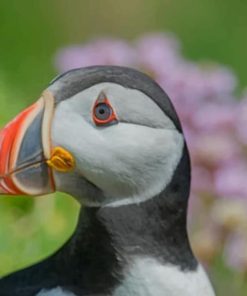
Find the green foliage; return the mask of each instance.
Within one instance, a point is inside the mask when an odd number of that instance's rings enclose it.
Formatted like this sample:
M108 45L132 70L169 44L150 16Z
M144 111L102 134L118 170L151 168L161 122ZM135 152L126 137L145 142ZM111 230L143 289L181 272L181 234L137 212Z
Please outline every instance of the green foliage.
M224 260L220 257L219 256L212 266L209 272L211 276L214 286L216 290L216 295L221 295L223 296L228 295L245 296L246 294L247 288L246 273L241 273L235 272L231 269L224 265Z
M0 202L0 274L3 275L22 268L37 262L51 254L60 247L71 234L75 226L79 207L70 197L63 196L60 194L56 194L34 199L30 197L1 197Z

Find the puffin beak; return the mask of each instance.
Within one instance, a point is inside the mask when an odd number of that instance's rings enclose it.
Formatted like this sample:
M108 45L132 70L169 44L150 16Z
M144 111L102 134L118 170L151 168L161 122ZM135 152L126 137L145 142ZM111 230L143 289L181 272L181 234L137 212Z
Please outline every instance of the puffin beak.
M55 188L52 173L52 169L47 165L47 161L51 156L50 131L54 108L54 98L50 92L46 90L38 101L23 111L9 123L0 131L0 194L9 195L41 195L54 192Z

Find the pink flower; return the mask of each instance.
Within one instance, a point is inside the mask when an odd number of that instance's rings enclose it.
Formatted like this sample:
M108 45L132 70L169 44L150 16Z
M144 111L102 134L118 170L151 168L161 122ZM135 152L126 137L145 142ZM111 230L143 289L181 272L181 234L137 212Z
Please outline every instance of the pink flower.
M246 130L247 124L247 95L240 103L237 107L237 114L235 123L236 127L236 132L240 141L242 142L242 144L246 146L247 144L247 128Z
M88 44L84 46L80 45L72 46L60 50L57 54L55 61L56 67L62 72L69 70L73 68L84 67L94 65L118 65L133 66L135 62L136 58L136 54L133 48L125 42L121 40L103 39L95 40Z
M223 166L218 169L215 174L215 189L218 195L230 198L242 198L247 200L247 164L244 158L237 161L232 161L227 163Z
M213 181L213 177L211 173L208 169L201 166L195 166L197 165L193 166L192 175L192 185L193 191L201 193L204 192L208 192L212 186Z
M225 132L214 132L210 133L204 132L206 133L199 133L190 147L192 152L192 159L194 159L194 162L199 164L209 169L215 169L220 166L226 163L228 164L229 160L233 160L240 155L240 148L238 144L232 136Z
M226 261L230 267L232 267L240 271L245 272L247 271L247 238L246 234L238 232L236 232L229 237L225 247L224 253Z
M214 133L223 131L228 132L234 129L236 117L236 106L233 102L229 103L220 102L222 103L215 102L210 102L205 104L197 109L195 113L192 117L193 126L202 132L207 132L211 131L216 132ZM229 138L232 138L232 134L229 134Z
M174 71L175 67L179 65L181 61L180 54L180 47L178 41L175 37L171 35L159 34L150 34L143 37L137 40L136 45L136 50L138 53L139 65L145 65L143 67L159 76L163 75L168 76L170 71Z

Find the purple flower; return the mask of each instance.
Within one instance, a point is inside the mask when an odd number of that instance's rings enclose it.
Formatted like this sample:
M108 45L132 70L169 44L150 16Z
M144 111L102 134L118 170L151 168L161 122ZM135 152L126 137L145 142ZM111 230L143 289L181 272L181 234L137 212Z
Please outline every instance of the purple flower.
M246 233L236 232L229 237L226 243L224 253L226 260L229 266L240 271L245 272L247 271L247 238Z
M215 133L223 131L229 131L233 130L235 126L236 114L236 104L233 102L229 103L225 103L221 102L220 103L211 101L198 108L192 118L193 126L200 131L204 133L209 132L215 132ZM229 137L233 137L230 134Z
M229 133L225 132L194 132L194 137L189 139L189 146L191 154L193 164L206 168L212 172L210 173L214 173L216 169L224 165L227 167L228 163L240 157L241 153L240 148L238 144L235 140Z
M210 171L206 168L202 166L193 165L192 176L192 185L193 191L198 192L196 193L204 192L208 192L210 187L212 186L213 181L213 177Z
M247 200L247 164L245 158L237 160L228 162L223 166L216 171L215 176L215 189L218 195L221 196L231 198L241 198Z
M162 77L169 76L170 71L174 71L175 67L180 66L181 60L180 50L180 46L177 39L173 35L155 34L150 34L143 37L137 40L135 44L138 55L138 61L139 65L144 65L144 69L146 69Z
M125 42L121 40L103 39L95 40L88 44L83 46L83 45L70 46L70 47L62 49L57 53L55 60L55 64L59 71L63 72L69 70L73 68L84 67L94 65L118 65L133 66L135 62L136 58L136 53L132 47Z
M245 96L237 107L237 112L238 116L236 116L235 127L236 125L236 131L238 138L242 143L242 144L246 146L247 144L247 129L246 131L247 123L247 96Z

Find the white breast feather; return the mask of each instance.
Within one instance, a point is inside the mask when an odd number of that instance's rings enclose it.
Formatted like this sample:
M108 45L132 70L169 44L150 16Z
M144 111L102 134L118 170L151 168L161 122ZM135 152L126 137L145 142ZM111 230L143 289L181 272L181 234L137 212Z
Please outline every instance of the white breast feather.
M66 291L59 287L49 290L44 289L39 292L36 296L77 296L74 293Z
M113 294L113 296L179 296L216 296L209 281L202 267L199 265L196 271L181 271L178 267L171 265L162 265L154 259L150 258L138 258L134 263L127 273L127 274L121 285L117 288Z

